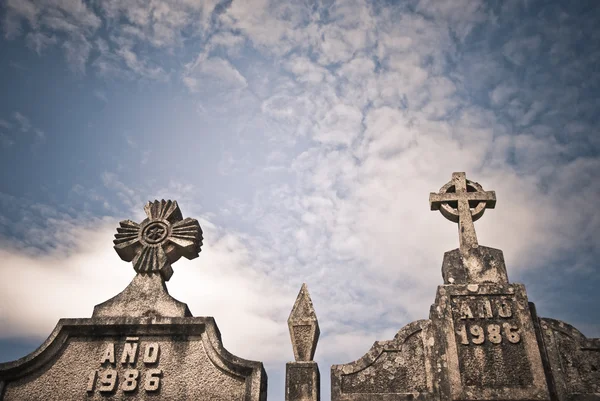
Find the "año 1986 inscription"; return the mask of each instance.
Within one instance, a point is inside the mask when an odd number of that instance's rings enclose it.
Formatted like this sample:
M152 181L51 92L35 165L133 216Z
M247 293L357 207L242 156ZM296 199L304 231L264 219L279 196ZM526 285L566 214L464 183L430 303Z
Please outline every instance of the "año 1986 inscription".
M514 344L519 343L521 339L518 325L509 321L513 316L512 307L512 300L498 297L484 297L480 296L471 298L457 297L454 300L455 308L453 308L455 317L455 325L457 337L461 345L467 345L472 344L479 345L483 344L487 341L494 344L501 344L504 340ZM491 319L505 321L499 322L486 322ZM480 319L485 322L479 323Z
M128 394L139 388L149 392L158 392L161 384L162 370L158 367L160 352L160 347L158 343L154 342L139 344L139 337L128 337L122 347L115 346L114 342L108 343L102 353L100 359L100 369L94 370L88 375L87 392L92 393L96 391L103 393L111 393L120 390ZM138 369L137 363L139 358L142 362L139 367L145 369ZM119 373L118 367L126 368Z
M516 315L516 302L513 295L476 295L472 296L452 296L452 310L456 344L459 360L459 367L463 384L467 386L476 385L485 387L524 386L531 382L532 375L522 338L520 321Z

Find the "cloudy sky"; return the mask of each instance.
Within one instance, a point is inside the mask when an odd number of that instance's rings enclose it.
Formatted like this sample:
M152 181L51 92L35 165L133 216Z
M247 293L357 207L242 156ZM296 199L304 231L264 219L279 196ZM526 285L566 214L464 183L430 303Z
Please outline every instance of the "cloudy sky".
M161 198L178 200L184 216L198 218L205 233L204 249L197 259L179 261L168 287L173 297L188 303L195 316L215 316L227 350L241 357L264 361L269 377L269 400L283 400L285 362L293 359L286 321L301 284L307 283L323 333L315 356L321 367L323 400L329 399L329 366L359 359L375 341L389 339L408 322L426 317L441 279L442 252L458 247L456 226L429 209L428 197L459 171L497 193L498 203L476 225L480 244L503 249L512 281L525 283L540 315L564 319L589 336L599 336L600 180L600 27L600 5L597 1L357 0L222 0L4 0L0 9L0 361L16 359L38 347L61 317L90 317L94 306L121 291L135 275L130 264L121 261L111 247L118 220L143 220L143 203Z

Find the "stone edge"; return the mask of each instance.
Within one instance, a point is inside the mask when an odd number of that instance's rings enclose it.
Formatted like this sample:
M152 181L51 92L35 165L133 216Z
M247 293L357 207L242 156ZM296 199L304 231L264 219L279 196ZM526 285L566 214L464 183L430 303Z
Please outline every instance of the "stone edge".
M392 340L380 341L375 341L369 351L360 358L347 364L331 365L331 397L332 401L348 399L353 399L354 395L341 393L341 384L342 376L355 373L365 369L373 364L384 351L388 351L401 350L402 345L408 337L419 331L425 331L430 328L432 323L430 319L421 319L410 323L401 328ZM420 399L426 399L431 394L419 394L416 397L411 393L397 395L398 399L409 399L413 400ZM364 394L369 400L390 399L388 394ZM434 391L432 387L432 377L427 380L432 393ZM427 365L429 356L426 353L425 358ZM427 369L431 373L430 369Z
M205 343L211 346L206 348L208 356L217 367L234 375L243 377L246 382L246 396L245 401L265 401L267 394L267 376L262 362L252 361L235 356L227 351L223 346L220 332L213 317L190 317L180 318L152 317L150 318L98 318L60 319L56 326L50 335L34 352L14 361L0 363L0 400L3 400L3 391L6 384L36 370L52 359L62 348L70 336L78 335L121 335L127 326L131 326L128 330L132 333L153 335L170 334L195 334L200 335Z

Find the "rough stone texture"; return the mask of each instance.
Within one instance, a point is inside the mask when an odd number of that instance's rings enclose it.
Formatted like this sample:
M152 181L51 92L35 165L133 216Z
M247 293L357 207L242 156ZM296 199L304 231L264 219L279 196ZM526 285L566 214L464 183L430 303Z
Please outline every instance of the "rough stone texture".
M453 222L458 223L460 251L467 251L478 246L478 242L473 222L480 218L484 213L486 208L494 208L496 203L496 196L494 191L484 191L482 187L479 183L466 179L466 174L463 172L456 172L452 174L452 179L440 189L439 193L430 193L429 203L432 210L439 210L444 217Z
M576 329L568 324L558 320L541 318L540 323L541 335L545 348L545 354L548 374L551 378L550 384L558 400L562 401L571 400L600 400L600 338L588 339Z
M290 362L286 364L286 368L285 401L316 401L320 400L320 373L317 363L313 361L301 361L297 362Z
M529 306L524 286L519 284L467 284L439 286L436 301L431 310L430 317L434 324L436 335L444 350L441 358L446 362L446 369L441 369L439 378L442 397L457 400L549 400L550 396L546 381L532 315L529 310Z
M0 365L0 382L5 383L4 393L0 393L1 400L59 401L88 399L93 400L119 400L125 397L130 400L154 399L223 401L228 400L266 400L267 377L261 363L249 361L233 356L223 348L219 331L213 318L188 317L184 318L118 318L62 319L46 342L31 354L19 360ZM116 372L115 387L110 391L102 392L104 375L112 369ZM135 353L125 357L126 344L137 344ZM137 380L127 382L128 369L130 375L137 375ZM90 376L97 372L95 380L90 381Z
M294 305L288 319L288 325L294 354L296 361L309 361L313 360L320 332L317 318L306 284L303 284L300 290Z
M144 400L148 399L226 401L265 401L267 394L267 378L262 363L245 360L232 355L223 348L220 333L212 317L192 317L186 304L178 301L169 295L165 282L172 274L171 264L181 257L195 258L200 250L202 233L197 220L182 217L176 202L162 200L147 204L145 208L148 218L139 224L127 220L122 222L115 237L115 248L122 259L133 262L137 274L128 287L115 297L95 307L92 319L62 319L48 339L36 351L16 361L0 364L0 400L30 401L101 400Z
M286 371L285 401L320 401L320 374L317 363L312 361L314 356L320 332L317 318L306 284L303 283L288 319L288 326L294 354L296 361L287 363Z
M435 398L432 358L431 354L432 348L435 344L435 338L431 330L431 322L427 320L421 320L410 324L401 329L391 341L376 341L367 354L358 360L344 365L333 365L331 369L332 395L332 400L426 400Z
M430 310L429 320L421 320L405 326L392 341L376 342L368 353L358 360L344 365L335 365L331 367L332 400L385 400L496 401L600 401L600 339L587 339L577 330L565 323L552 319L538 318L533 304L528 302L524 285L509 283L502 251L477 244L473 222L482 215L486 207L495 207L495 193L484 193L480 185L466 179L464 173L454 173L452 181L430 196L431 210L440 210L445 217L459 224L460 248L445 253L442 268L444 285L438 287L436 299Z
M136 275L130 284L118 295L94 307L93 317L150 317L154 316L169 317L184 317L192 315L186 304L181 302L170 296L165 283L159 275L155 274L140 274Z
M451 251L445 252L442 267L442 274L445 284L489 283L493 283L504 284L508 283L508 278L502 250L486 247L481 245L466 252L461 252L457 249Z
M133 263L135 271L139 273L160 274L165 281L169 280L173 273L171 264L175 262L182 256L191 259L196 258L201 250L202 240L202 231L197 220L190 218L183 219L182 214L176 201L156 201L145 204L144 209L148 217L140 224L127 220L121 221L114 239L114 249L123 260Z

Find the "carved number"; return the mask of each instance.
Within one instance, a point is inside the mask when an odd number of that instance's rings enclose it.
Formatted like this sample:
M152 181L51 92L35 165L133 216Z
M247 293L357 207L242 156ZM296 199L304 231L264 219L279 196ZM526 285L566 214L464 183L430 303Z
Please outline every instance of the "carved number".
M118 374L116 370L110 369L103 371L100 375L100 383L99 392L112 392L115 388L117 382L117 378Z
M515 344L520 341L520 335L518 331L518 327L509 323L503 323L501 331L500 325L492 324L487 325L487 330L484 331L483 327L476 325L470 325L469 332L471 335L471 340L469 343L469 337L467 334L467 330L465 325L461 325L456 332L460 339L461 344L466 345L472 344L479 345L483 344L486 339L486 331L487 333L487 340L494 344L501 344L503 337L511 343Z
M162 374L162 370L160 369L149 369L146 374L145 381L145 385L144 387L147 392L153 392L158 390L160 386L160 377Z
M502 341L502 337L500 333L500 326L496 324L491 324L487 326L488 337L489 341L495 344L500 344Z
M516 325L512 325L509 323L505 323L504 322L503 327L504 334L508 341L515 344L519 342L521 338Z
M87 392L93 392L94 390L94 386L96 381L97 371L96 372L95 370L90 373L88 380L87 388Z
M118 374L113 368L98 372L96 369L89 374L87 385L87 393L93 393L95 388L96 378L99 378L99 384L98 391L103 393L112 392L117 388ZM148 369L145 375L144 386L144 390L147 392L155 392L159 390L161 382L162 373L162 369L158 369ZM138 380L140 373L140 371L136 369L128 369L123 373L123 377L120 389L124 392L134 392L138 386Z
M479 345L484 343L485 342L485 338L483 330L480 326L476 325L472 325L469 330L472 335L473 335L472 342L475 344Z
M124 372L124 380L121 386L121 389L125 392L131 392L135 390L137 386L138 382L137 381L139 375L139 371L134 369L129 369Z

